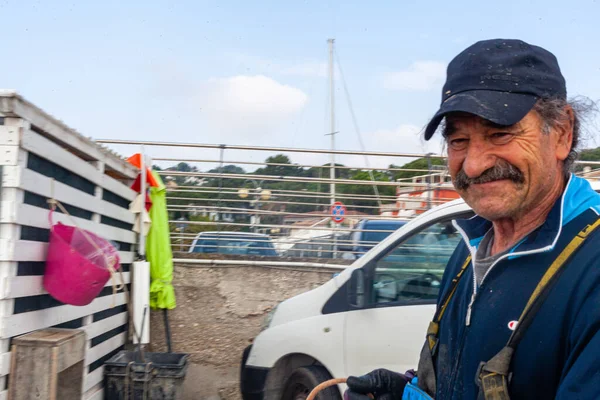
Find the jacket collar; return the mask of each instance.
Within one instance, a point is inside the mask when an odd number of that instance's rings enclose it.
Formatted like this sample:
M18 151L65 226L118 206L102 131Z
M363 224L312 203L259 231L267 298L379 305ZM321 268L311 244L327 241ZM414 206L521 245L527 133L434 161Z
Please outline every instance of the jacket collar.
M548 251L552 250L557 242L564 226L576 217L589 208L600 209L600 195L592 189L588 181L571 174L563 193L553 206L544 224L514 246L510 251L510 258L515 258L524 255ZM492 223L477 215L469 219L452 221L454 225L461 234L472 255L474 255L480 242L487 231L492 228Z

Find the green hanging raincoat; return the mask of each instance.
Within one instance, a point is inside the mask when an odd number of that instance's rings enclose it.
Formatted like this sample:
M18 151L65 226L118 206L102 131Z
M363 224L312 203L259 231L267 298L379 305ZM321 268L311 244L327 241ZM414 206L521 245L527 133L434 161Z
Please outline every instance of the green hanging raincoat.
M174 289L172 285L173 273L173 265L170 238L169 220L166 205L166 188L160 176L155 171L151 171L159 186L150 188L150 197L152 202L152 206L149 213L152 223L147 237L146 246L147 259L150 263L151 280L150 291L150 306L154 309L174 309L176 305Z

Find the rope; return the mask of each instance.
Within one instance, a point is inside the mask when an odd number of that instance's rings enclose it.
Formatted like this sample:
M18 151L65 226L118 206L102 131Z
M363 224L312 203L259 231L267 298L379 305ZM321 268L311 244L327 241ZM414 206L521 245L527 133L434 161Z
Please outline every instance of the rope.
M345 384L347 380L347 378L336 378L324 382L318 385L311 391L306 400L315 400L316 397L318 393L327 388L340 384ZM368 398L374 399L374 396L372 394L368 394Z
M337 61L337 65L339 70L349 109L356 134L362 151L365 152L365 147L353 107L348 87L345 80L343 71L339 57L338 52L336 48L335 53ZM372 187L377 201L380 208L382 207L382 203L378 187L375 183L375 179L373 170L369 169L368 173L373 183ZM365 162L368 168L371 168L368 157L365 153L364 158Z

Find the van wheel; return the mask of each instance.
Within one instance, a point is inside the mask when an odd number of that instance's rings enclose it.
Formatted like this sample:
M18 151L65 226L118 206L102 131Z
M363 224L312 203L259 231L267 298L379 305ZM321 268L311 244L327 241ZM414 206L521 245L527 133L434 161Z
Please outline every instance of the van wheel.
M285 386L281 400L305 400L308 396L311 390L319 384L332 378L325 368L318 366L308 366L306 367L301 367L296 369L288 379ZM316 400L341 400L338 388L334 386L324 390L319 393Z

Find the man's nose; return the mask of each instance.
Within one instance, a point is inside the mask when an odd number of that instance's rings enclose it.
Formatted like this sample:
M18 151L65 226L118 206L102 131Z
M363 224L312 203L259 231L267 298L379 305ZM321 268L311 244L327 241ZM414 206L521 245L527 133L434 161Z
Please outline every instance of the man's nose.
M469 178L475 178L480 176L485 171L495 165L497 158L493 153L489 145L485 141L477 140L471 140L462 166L465 173Z

